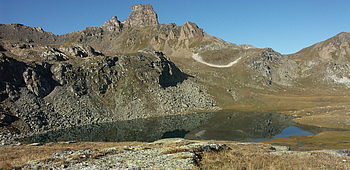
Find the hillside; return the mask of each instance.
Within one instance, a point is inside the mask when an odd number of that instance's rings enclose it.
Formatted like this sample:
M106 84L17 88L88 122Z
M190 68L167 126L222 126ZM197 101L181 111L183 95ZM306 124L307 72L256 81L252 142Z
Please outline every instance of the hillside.
M295 54L284 56L270 48L256 48L250 45L238 45L207 34L194 23L189 21L182 25L158 23L157 15L151 5L133 5L131 15L124 21L119 21L116 16L99 27L88 27L81 31L59 35L55 35L45 31L39 27L34 28L19 24L0 25L0 90L1 138L2 142L10 142L26 136L71 127L106 122L192 113L198 111L213 111L221 109L231 109L254 112L279 112L300 117L294 121L306 124L327 127L349 129L350 123L348 98L350 85L349 74L349 33L341 33L325 41L303 49Z

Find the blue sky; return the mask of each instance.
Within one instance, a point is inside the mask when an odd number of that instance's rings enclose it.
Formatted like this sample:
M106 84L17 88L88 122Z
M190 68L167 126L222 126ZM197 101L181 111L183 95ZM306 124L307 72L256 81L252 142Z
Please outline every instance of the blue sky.
M249 44L261 48L270 47L283 54L295 53L303 48L327 39L343 31L350 32L350 1L346 0L232 0L218 0L214 1L204 0L157 0L104 0L88 0L84 1L72 0L0 0L0 23L8 24L13 23L21 23L32 27L40 26L46 31L56 34L62 34L82 30L88 26L99 26L108 20L115 16L121 21L125 20L131 12L131 6L135 4L151 4L158 15L158 19L160 23L174 23L181 25L188 21L192 21L202 28L209 34L223 39L226 41L239 44Z

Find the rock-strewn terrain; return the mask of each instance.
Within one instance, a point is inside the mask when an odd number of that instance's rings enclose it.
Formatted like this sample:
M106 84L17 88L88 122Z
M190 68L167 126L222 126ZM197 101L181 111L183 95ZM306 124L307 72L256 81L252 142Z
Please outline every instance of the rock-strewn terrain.
M333 150L301 151L292 151L288 146L277 146L266 144L225 142L221 141L213 142L209 142L181 139L183 138L173 138L160 140L150 143L144 143L140 145L111 147L113 148L76 150L66 151L55 153L48 157L38 159L19 165L15 166L16 168L29 169L187 169L208 168L213 169L222 168L226 169L231 168L237 169L250 167L267 169L273 167L277 167L278 169L298 167L299 168L325 168L347 169L349 166L349 149ZM31 146L35 148L41 146Z
M171 139L156 141L149 145L159 145L161 147L143 146L129 146L109 148L98 150L86 150L62 152L55 154L48 158L42 160L34 161L29 164L23 166L24 169L32 169L43 168L47 169L51 168L68 169L191 169L197 166L196 164L200 156L204 152L209 152L225 150L229 149L226 145L207 142L192 141L176 138L175 139ZM164 144L173 144L166 147L161 146Z

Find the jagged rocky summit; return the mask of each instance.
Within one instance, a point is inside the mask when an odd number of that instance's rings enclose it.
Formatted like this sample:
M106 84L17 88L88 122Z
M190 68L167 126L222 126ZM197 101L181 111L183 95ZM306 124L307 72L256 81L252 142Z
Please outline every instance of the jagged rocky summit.
M105 54L110 54L135 52L148 47L161 51L167 55L171 54L178 49L182 49L186 46L186 50L190 51L188 47L193 43L197 44L198 40L195 38L200 38L199 41L202 42L204 37L209 37L205 32L194 23L190 22L186 22L183 26L178 26L175 24L159 24L157 16L151 5L144 5L141 4L132 6L132 11L129 17L123 21L119 21L116 16L109 20L99 27L88 27L81 31L60 35L55 35L51 33L43 31L42 29L25 26L21 24L0 25L0 39L14 40L32 44L62 44L71 43L86 44ZM196 41L185 43L184 45L186 39L193 39Z
M136 5L132 6L132 11L129 17L124 21L119 21L115 15L111 20L107 21L101 26L103 30L114 31L120 31L123 29L127 29L133 27L155 26L159 24L157 15L153 9L154 8L150 5L146 5L138 4L140 5Z

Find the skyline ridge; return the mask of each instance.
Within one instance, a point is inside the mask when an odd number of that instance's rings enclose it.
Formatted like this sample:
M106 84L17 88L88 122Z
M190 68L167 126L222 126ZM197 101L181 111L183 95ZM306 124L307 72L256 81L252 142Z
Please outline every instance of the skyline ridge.
M76 31L82 30L87 26L99 26L112 17L117 16L119 20L125 20L129 15L131 10L131 6L137 4L151 4L158 15L159 23L169 24L174 23L178 25L182 25L188 21L194 22L208 34L218 37L228 42L239 44L250 44L259 48L272 47L276 50L284 54L294 53L317 42L323 41L343 31L348 32L350 27L346 17L350 15L347 8L350 4L348 1L343 1L329 2L324 0L315 2L296 1L288 2L279 2L271 1L257 2L223 1L214 4L209 1L204 1L199 4L195 2L180 1L172 2L146 1L106 1L103 3L92 2L84 3L77 1L66 1L54 2L38 1L4 2L0 14L0 23L8 24L13 23L19 23L33 27L40 26L45 30L59 35Z

